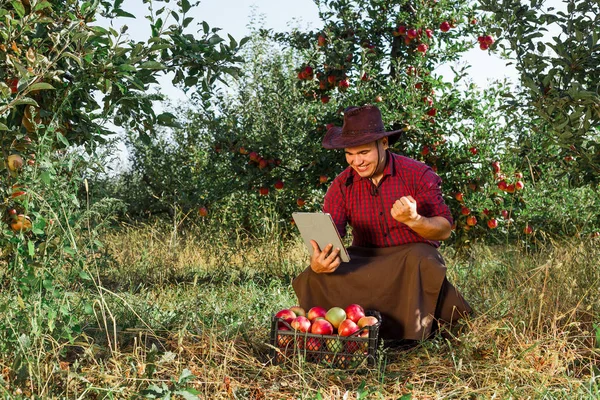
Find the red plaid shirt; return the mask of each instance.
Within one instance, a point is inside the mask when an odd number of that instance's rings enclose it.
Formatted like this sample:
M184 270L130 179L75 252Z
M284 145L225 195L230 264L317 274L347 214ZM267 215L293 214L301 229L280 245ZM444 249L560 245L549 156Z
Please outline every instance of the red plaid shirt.
M393 219L390 212L393 204L400 197L410 195L416 200L418 213L424 217L442 216L452 224L453 220L449 208L444 202L441 192L441 178L426 164L388 151L386 167L377 188L370 179L362 178L350 166L334 179L325 196L323 211L331 215L342 237L346 235L346 224L352 226L353 245L364 247L390 247L409 243L424 242L439 248L440 242L425 239L412 230L408 226Z

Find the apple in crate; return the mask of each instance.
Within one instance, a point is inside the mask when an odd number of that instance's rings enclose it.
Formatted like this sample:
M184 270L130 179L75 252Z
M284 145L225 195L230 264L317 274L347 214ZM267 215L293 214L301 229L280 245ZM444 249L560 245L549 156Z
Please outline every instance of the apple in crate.
M325 308L318 306L317 306L310 308L306 316L312 323L317 318L322 317L320 318L325 318L327 311Z
M306 316L306 312L305 311L302 307L298 306L294 306L289 308L290 311L294 312L296 316Z
M299 316L292 320L291 325L292 328L297 331L304 332L309 332L311 328L311 324L307 317L301 316Z
M325 319L320 319L315 321L314 321L311 327L311 333L315 334L324 335L332 335L334 330L333 326L330 322Z
M339 307L331 307L327 312L325 318L328 321L332 324L334 328L338 329L339 325L346 319L346 315L345 310Z
M292 311L288 309L283 309L276 313L275 317L281 319L285 321L289 324L297 317L295 313ZM278 323L278 329L281 329L282 326L285 326L282 322Z
M346 317L356 323L362 318L366 315L365 314L363 307L357 304L351 304L345 308Z
M359 328L363 328L366 326L373 326L380 322L379 321L376 317L372 316L366 316L358 320L357 324Z

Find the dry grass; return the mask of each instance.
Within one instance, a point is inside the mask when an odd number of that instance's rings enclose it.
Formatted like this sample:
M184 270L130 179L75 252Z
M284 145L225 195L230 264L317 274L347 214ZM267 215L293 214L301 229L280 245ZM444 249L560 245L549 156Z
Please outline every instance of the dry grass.
M145 389L155 388L154 395L192 388L204 399L410 399L548 399L599 398L600 392L599 351L598 347L600 298L599 241L552 243L534 251L524 246L474 248L469 260L458 259L446 251L450 277L476 309L475 317L408 351L384 349L378 366L352 371L330 369L294 359L282 367L269 364L269 319L272 312L295 302L289 281L307 262L304 246L297 241L284 251L280 240L239 237L233 240L217 233L210 236L187 233L173 241L169 233L150 228L125 227L120 233L114 233L104 239L110 259L100 279L117 284L106 293L107 305L117 322L118 331L115 335L90 326L75 345L55 343L55 350L39 360L39 377L18 386L10 370L10 357L0 356L5 382L0 382L0 396L13 397L18 391L46 398L129 398L150 394ZM110 350L106 343L112 335L117 344Z

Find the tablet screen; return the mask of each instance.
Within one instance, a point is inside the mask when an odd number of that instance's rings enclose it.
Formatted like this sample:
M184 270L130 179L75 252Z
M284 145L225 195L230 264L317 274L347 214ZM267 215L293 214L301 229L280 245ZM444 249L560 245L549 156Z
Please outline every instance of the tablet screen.
M324 249L328 244L332 244L334 249L339 247L340 251L339 256L343 262L349 262L350 258L337 229L332 219L330 214L319 212L295 212L292 216L300 232L304 242L310 254L312 255L313 249L310 243L311 239L316 241L321 249Z

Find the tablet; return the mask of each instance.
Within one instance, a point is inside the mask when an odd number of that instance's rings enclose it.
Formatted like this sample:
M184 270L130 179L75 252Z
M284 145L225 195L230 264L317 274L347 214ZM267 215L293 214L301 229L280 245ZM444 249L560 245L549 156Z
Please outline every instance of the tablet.
M324 249L328 244L332 244L334 249L340 248L339 256L343 262L350 262L350 257L343 243L336 226L332 219L330 214L319 212L294 212L292 216L300 232L304 242L310 254L313 254L313 248L310 242L311 239L316 241L321 249Z

